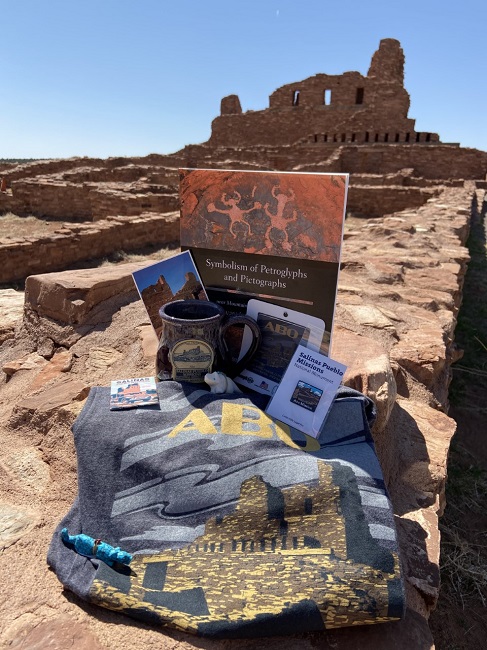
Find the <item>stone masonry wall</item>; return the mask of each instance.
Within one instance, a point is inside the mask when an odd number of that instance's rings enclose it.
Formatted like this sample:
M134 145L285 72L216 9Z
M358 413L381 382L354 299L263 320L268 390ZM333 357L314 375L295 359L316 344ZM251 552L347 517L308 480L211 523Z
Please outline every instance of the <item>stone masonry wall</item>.
M0 284L22 280L33 274L61 270L79 261L106 256L118 250L130 251L139 249L150 244L179 242L179 217L178 213L154 214L146 214L131 218L111 217L93 224L64 224L60 230L51 235L36 238L30 237L13 240L0 239L0 258L2 262L0 269Z
M217 166L229 168L229 161L236 159L241 169L244 164L260 168L284 171L312 171L360 174L364 173L389 174L405 168L414 168L416 176L438 181L455 179L470 180L485 180L487 173L487 152L448 144L416 144L412 146L402 143L383 143L355 144L349 141L335 145L320 142L279 146L275 145L240 147L211 147L207 145L191 145L184 148L181 152L183 167L213 167Z
M63 222L53 235L0 240L0 283L4 284L21 280L31 274L60 270L82 260L106 256L118 250L131 251L153 243L166 244L179 241L179 222L176 214L166 210L162 213L143 211L141 205L147 206L146 199L152 195L132 196L127 194L102 192L98 194L86 188L68 185L69 192L58 194L60 185L48 183L44 186L39 182L38 187L42 189L52 202L42 201L43 206L51 205L50 216L62 216L76 219L84 216L95 223L77 223ZM402 185L378 185L378 176L357 178L361 183L352 183L348 193L347 212L358 216L377 217L407 208L420 207L442 190L438 187L409 187ZM168 195L166 204L163 196L158 195L159 203L175 210L178 206L176 195ZM34 206L30 203L17 209L17 214L32 214ZM391 183L404 182L405 176L397 174L388 179ZM96 218L92 215L90 207L96 204ZM121 213L112 216L117 208ZM133 215L128 214L133 209Z
M108 216L119 215L135 216L144 212L162 213L177 209L178 203L176 188L156 187L143 183L128 184L123 182L102 183L74 182L64 181L49 177L44 177L21 179L12 182L12 194L0 194L0 209L8 210L20 216L32 215L54 219L67 219L94 220Z

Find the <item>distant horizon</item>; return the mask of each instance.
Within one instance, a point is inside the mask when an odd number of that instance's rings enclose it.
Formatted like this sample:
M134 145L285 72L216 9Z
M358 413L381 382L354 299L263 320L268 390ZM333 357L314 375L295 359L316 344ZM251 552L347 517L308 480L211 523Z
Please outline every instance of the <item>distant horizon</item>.
M412 0L405 5L378 0L370 4L352 0L341 10L325 0L267 0L236 4L221 0L182 0L178 3L143 0L136 4L126 0L87 0L81 5L55 0L43 4L33 0L3 4L0 55L2 63L2 91L0 95L0 159L45 159L134 157L174 154L188 145L204 143L210 138L212 120L220 114L220 99L233 93L239 96L243 112L266 110L269 97L277 88L319 74L340 75L354 70L366 76L374 52L385 37L400 41L405 57L405 88L410 97L409 118L416 120L416 131L438 133L442 143L487 151L487 147L484 33L487 5L479 0L465 0L457 12L440 0Z

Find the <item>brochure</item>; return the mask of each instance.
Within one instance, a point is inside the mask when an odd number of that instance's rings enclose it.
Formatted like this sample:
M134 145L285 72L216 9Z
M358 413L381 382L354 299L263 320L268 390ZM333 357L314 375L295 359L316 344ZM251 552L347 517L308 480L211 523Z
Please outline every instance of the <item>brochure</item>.
M111 382L110 401L110 410L115 410L153 405L159 403L155 379L155 377L145 377L143 378L134 378L115 380Z
M196 169L181 169L180 174L181 225L181 246L183 250L190 250L210 300L218 302L230 313L245 313L249 299L259 299L318 318L326 324L320 347L321 351L327 354L332 333L348 182L348 174L334 174Z
M258 300L252 299L247 303L247 315L251 316L258 323L262 337L258 353L235 379L237 383L244 385L257 392L271 395L275 392L290 361L298 345L303 345L307 348L318 352L323 338L325 327L323 320L292 310ZM241 358L250 346L251 338L246 327L243 338L241 352Z
M288 425L295 428L312 437L318 438L333 400L346 370L346 366L333 360L328 357L303 346L299 345L296 350L286 370L278 387L266 409L267 414Z
M192 299L209 300L190 252L186 251L136 271L132 274L137 289L148 313L149 317L158 337L160 337L162 326L162 322L159 315L159 309L168 302L183 299Z

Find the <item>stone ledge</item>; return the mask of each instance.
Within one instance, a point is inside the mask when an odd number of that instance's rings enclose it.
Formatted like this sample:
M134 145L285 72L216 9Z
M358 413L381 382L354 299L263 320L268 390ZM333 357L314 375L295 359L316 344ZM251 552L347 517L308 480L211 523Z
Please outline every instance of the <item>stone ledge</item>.
M100 269L89 269L37 275L28 277L26 282L24 316L24 326L38 344L47 339L51 339L57 345L69 348L78 340L103 322L109 322L112 315L123 305L138 299L138 295L132 276L133 272L147 265L145 262L104 267Z

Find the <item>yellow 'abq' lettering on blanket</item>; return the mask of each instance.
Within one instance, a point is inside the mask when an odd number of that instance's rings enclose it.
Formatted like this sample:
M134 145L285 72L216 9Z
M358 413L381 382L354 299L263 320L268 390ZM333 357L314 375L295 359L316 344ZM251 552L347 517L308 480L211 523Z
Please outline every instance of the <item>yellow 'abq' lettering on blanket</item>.
M222 405L221 424L219 430L202 409L194 409L178 424L169 432L168 437L175 437L181 432L193 431L202 435L215 434L255 436L261 438L271 439L276 436L287 445L293 448L308 451L314 451L319 449L319 443L313 438L306 436L306 447L301 447L292 440L289 427L285 424L273 420L257 407L233 403L224 403Z

